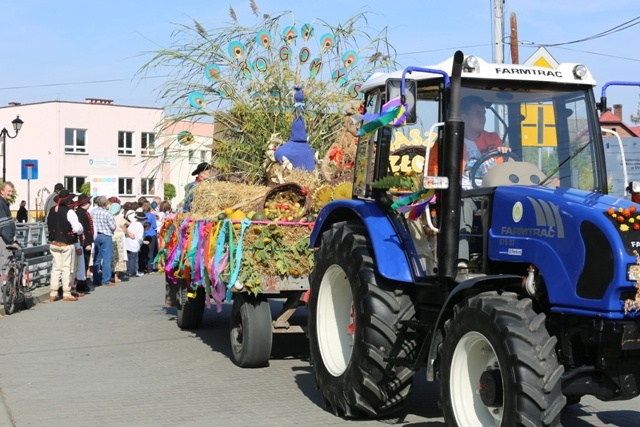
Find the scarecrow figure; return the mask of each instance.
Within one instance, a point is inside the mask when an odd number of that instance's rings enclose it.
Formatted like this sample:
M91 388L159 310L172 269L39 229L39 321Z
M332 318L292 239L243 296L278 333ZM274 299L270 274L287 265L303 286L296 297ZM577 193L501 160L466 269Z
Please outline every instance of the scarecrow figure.
M295 109L290 138L287 142L280 146L275 151L275 157L276 161L282 164L290 162L293 167L303 169L309 171L313 171L315 167L315 152L308 142L304 119L302 115L304 110L304 95L300 86L295 86L294 101L294 105Z

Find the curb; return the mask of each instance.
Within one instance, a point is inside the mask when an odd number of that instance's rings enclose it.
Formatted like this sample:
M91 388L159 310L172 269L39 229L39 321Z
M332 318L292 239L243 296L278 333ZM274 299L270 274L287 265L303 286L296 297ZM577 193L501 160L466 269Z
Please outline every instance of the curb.
M36 304L48 301L49 297L49 285L43 286L37 288L31 292L31 298L28 300L27 305L28 307L33 308ZM0 303L0 316L6 316L4 305Z

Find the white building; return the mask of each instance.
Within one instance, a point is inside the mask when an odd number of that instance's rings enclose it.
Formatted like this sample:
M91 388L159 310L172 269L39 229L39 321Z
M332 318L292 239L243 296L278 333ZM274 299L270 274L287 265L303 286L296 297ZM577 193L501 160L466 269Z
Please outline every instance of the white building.
M8 129L10 137L14 135L12 122L18 115L25 123L15 139L6 138L6 178L15 184L18 196L12 209L16 210L21 200L26 200L34 218L56 183L63 183L70 192L79 193L81 185L86 182L91 182L91 191L93 195L119 196L123 202L136 200L139 195L162 195L162 184L156 176L161 167L155 155L156 127L163 117L163 109L116 105L111 100L87 99L85 103L79 102L53 101L29 104L13 103L0 109L0 125ZM37 178L29 181L22 179L22 160L37 160Z
M6 178L15 184L18 195L11 209L16 212L21 200L26 200L33 218L42 218L43 203L58 182L63 183L70 192L78 194L83 183L91 182L91 195L118 196L123 202L136 200L141 196L164 196L163 183L175 184L177 194L172 203L174 207L184 198L184 186L193 180L191 173L200 161L210 161L210 148L213 124L179 123L168 129L164 136L157 135L157 130L164 117L163 110L159 108L117 105L110 100L89 98L84 102L52 101L28 104L13 103L0 109L0 127L6 128L9 137L5 138L6 152ZM23 164L29 164L28 160L37 160L37 179L22 179ZM182 143L176 139L182 131L189 131L193 136L193 142ZM17 115L24 123L16 138L12 124Z

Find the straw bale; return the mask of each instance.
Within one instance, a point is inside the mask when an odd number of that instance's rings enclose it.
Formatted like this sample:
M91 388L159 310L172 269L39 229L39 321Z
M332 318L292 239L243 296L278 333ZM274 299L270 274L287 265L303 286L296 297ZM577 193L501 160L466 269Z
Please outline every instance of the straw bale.
M198 184L195 188L193 202L190 216L202 219L212 219L227 208L247 210L251 209L262 199L269 189L267 186L252 185L223 181L209 181Z

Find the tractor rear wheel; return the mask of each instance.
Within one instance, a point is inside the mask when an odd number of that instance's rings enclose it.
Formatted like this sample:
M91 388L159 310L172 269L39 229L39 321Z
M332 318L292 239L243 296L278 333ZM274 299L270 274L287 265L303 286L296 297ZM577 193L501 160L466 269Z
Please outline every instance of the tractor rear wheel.
M454 309L453 317L445 323L445 338L440 348L441 368L440 377L442 406L447 426L560 426L560 414L566 402L561 389L561 376L565 369L559 363L555 352L556 338L550 337L545 327L545 315L533 312L531 300L527 298L519 300L517 294L488 292L470 298Z
M387 361L398 335L401 320L413 319L416 311L409 295L405 294L403 284L393 283L377 274L373 258L373 251L364 226L354 222L342 222L333 225L331 229L323 234L320 248L316 252L314 269L310 277L310 296L308 306L308 329L310 345L310 360L314 367L317 384L328 404L336 415L353 418L362 417L376 417L399 410L410 391L414 372L410 367L393 366ZM415 341L412 337L404 342L398 358L414 356Z

